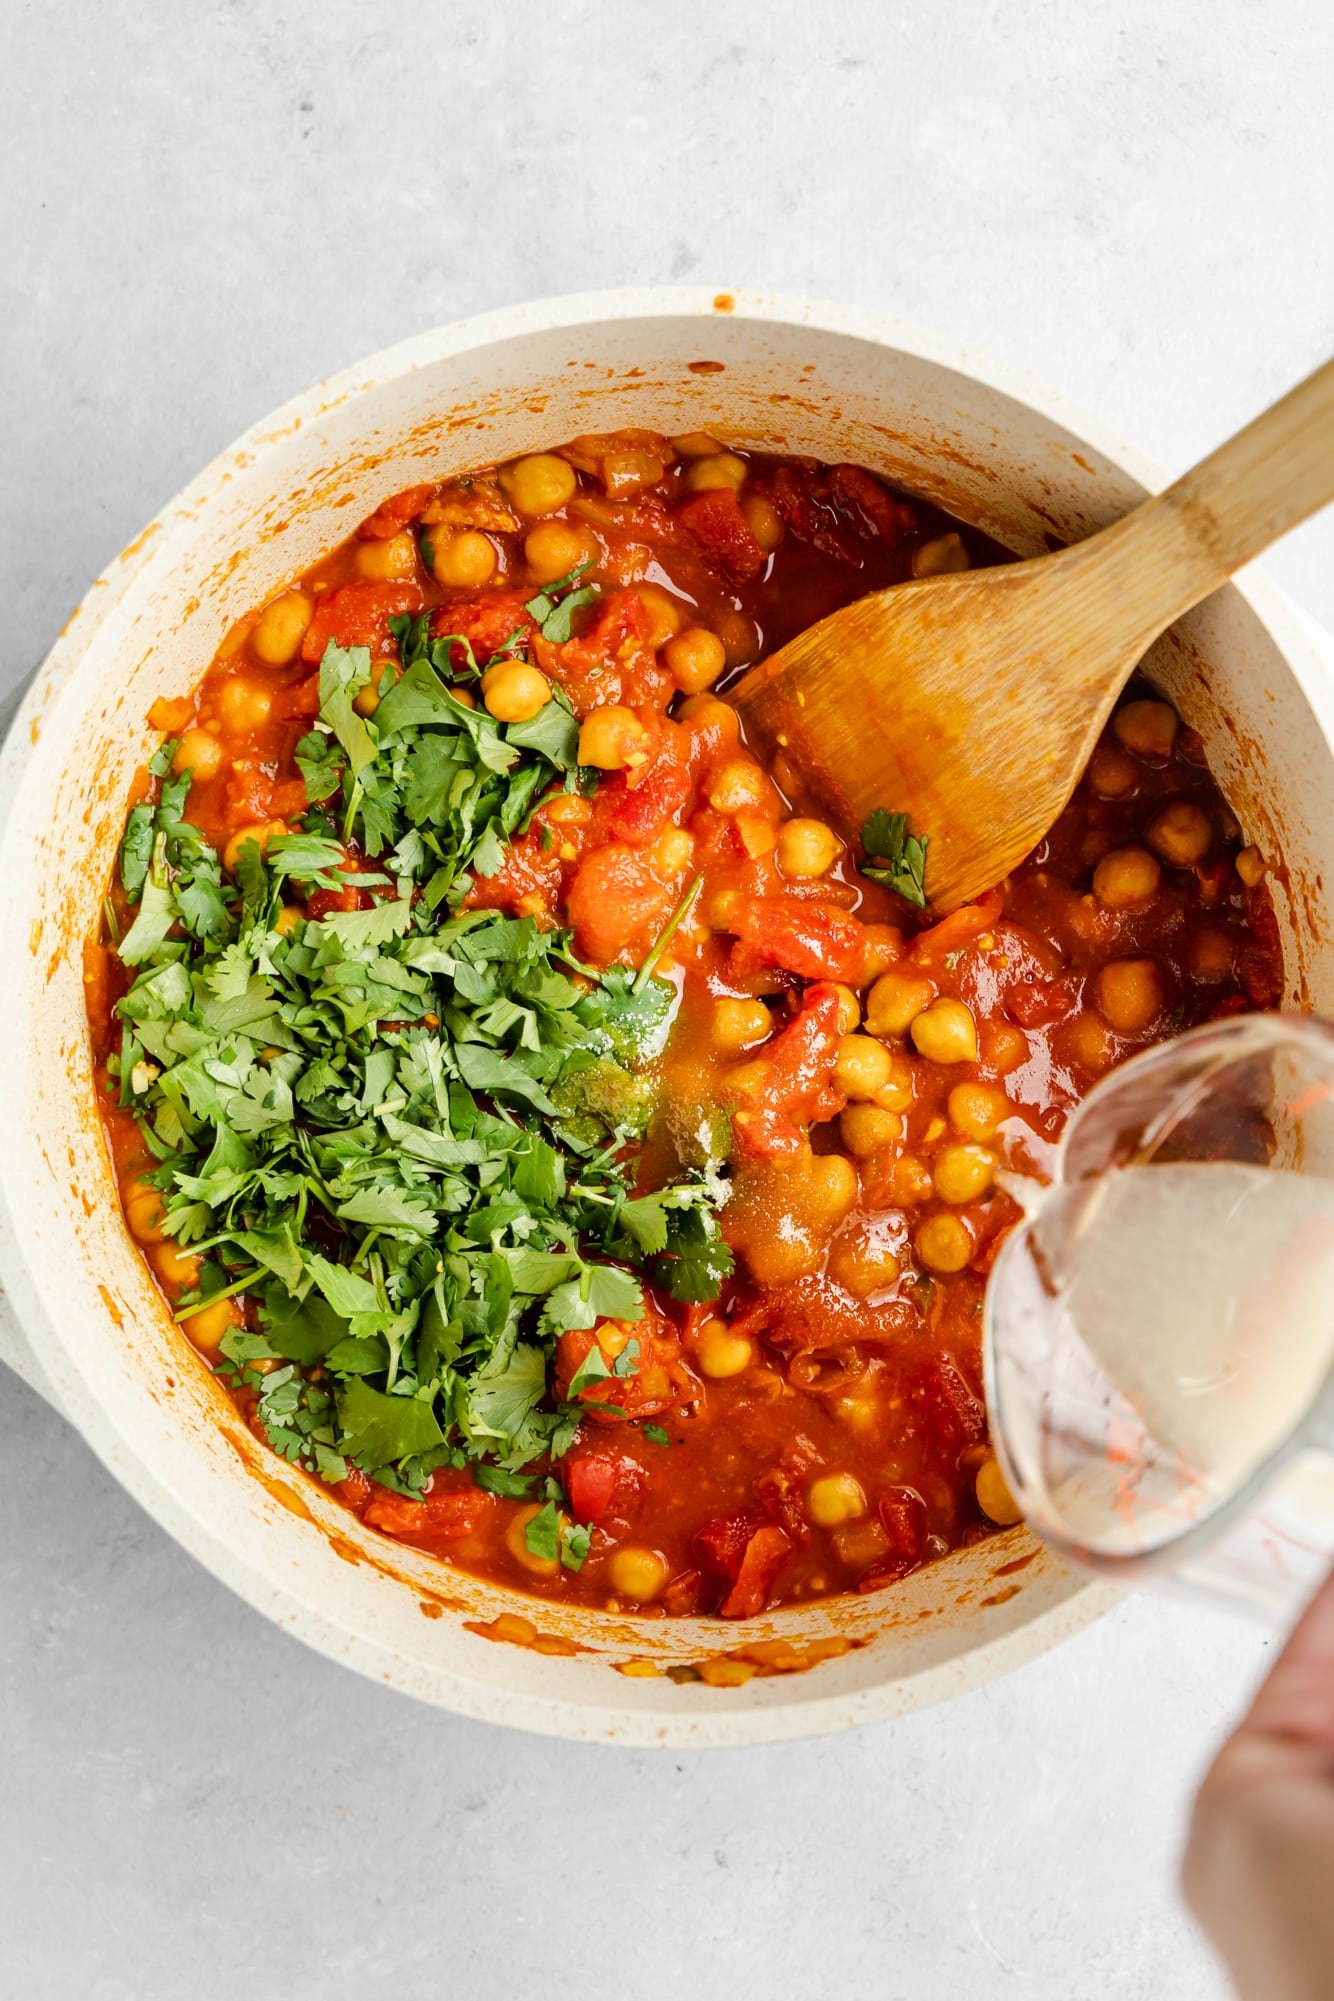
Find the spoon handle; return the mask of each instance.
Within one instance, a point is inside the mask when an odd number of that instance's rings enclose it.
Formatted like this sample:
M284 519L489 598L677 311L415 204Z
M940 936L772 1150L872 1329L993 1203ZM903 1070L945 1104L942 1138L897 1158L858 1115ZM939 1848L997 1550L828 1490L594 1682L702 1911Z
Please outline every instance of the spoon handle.
M1127 628L1139 618L1143 645L1280 537L1334 499L1334 360L1330 360L1164 491L1082 547L1091 553L1096 544L1115 577L1120 614Z

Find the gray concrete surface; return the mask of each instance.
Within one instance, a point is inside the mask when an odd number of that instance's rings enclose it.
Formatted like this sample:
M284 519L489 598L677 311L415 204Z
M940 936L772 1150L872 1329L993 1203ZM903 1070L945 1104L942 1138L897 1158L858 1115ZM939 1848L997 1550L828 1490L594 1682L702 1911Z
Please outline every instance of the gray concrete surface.
M312 378L428 324L541 293L664 279L775 286L877 305L970 339L1072 393L1168 464L1181 466L1334 346L1334 189L1327 152L1334 18L1324 0L1133 0L1102 9L1062 0L641 5L518 0L429 5L9 2L0 101L1 691L28 673L97 569L220 445ZM1172 1869L1192 1780L1266 1658L1261 1631L1185 1604L1135 1601L1055 1656L949 1707L836 1741L726 1756L615 1754L512 1736L422 1710L317 1659L238 1604L144 1518L67 1428L8 1375L0 1385L0 1994L15 2001L311 2001L348 1996L743 1997L916 2001L1207 2001L1223 1991L1174 1901ZM1334 621L1334 527L1326 520L1289 539L1270 566L1310 611Z

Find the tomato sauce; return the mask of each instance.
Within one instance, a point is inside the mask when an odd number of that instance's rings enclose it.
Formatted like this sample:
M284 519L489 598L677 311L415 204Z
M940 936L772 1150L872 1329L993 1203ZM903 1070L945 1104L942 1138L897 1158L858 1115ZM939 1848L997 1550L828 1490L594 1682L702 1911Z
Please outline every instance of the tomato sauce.
M736 1266L712 1304L684 1306L654 1293L645 1320L562 1334L553 1352L551 1394L561 1398L593 1348L610 1367L633 1335L637 1369L578 1390L584 1420L556 1471L572 1520L591 1531L577 1572L527 1545L535 1502L482 1490L469 1468L438 1470L422 1500L399 1495L352 1468L339 1494L372 1527L474 1571L546 1596L644 1612L748 1617L771 1605L881 1587L1017 1518L988 1443L978 1341L986 1274L1017 1209L995 1180L998 1168L1044 1178L1068 1111L1112 1064L1187 1025L1280 999L1283 974L1263 871L1207 771L1197 737L1143 686L1127 694L1060 822L1006 884L940 922L859 871L856 849L799 805L800 774L755 763L725 697L729 679L813 621L868 590L934 571L1006 560L994 544L857 468L729 451L712 439L623 432L392 497L352 537L230 634L193 696L153 715L195 773L189 816L233 868L241 841L299 821L308 797L293 756L318 707L318 665L328 641L371 648L382 694L397 672L390 618L434 610L433 631L467 641L479 662L519 637L520 660L481 683L492 714L564 691L581 725L580 762L603 774L595 794L549 793L492 877L476 879L471 904L571 928L577 952L592 966L640 965L693 880L700 891L656 969L681 990L639 1171L643 1187L719 1130L731 1183L720 1217ZM188 1281L188 1256L164 1238L138 1176L151 1160L106 1077L123 977L105 940L89 948L89 1003L103 1114L130 1221L169 1299ZM533 596L571 571L597 592L572 610L566 638L543 635ZM225 1327L246 1323L244 1295L184 1322L208 1362ZM370 900L355 887L316 890L301 913L314 920Z

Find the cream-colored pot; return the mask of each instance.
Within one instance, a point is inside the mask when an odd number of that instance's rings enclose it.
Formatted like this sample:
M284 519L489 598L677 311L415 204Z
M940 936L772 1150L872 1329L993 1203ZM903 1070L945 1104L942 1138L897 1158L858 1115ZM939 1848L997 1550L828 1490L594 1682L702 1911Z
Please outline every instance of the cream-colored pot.
M954 1694L1049 1648L1106 1608L1111 1594L1074 1576L1018 1528L870 1597L768 1616L743 1627L605 1616L523 1599L366 1533L321 1490L259 1449L172 1323L122 1222L94 1107L81 992L80 942L95 929L133 773L153 740L145 715L154 698L191 689L232 620L271 594L395 490L586 432L637 424L672 433L705 428L741 445L860 461L1028 556L1101 527L1161 482L1155 471L1032 384L945 342L871 314L792 301L657 291L548 301L424 335L308 391L217 460L99 579L49 655L8 739L0 768L0 949L8 978L0 1061L0 1255L11 1358L40 1378L112 1471L176 1538L255 1606L328 1654L415 1695L464 1713L552 1733L633 1743L737 1744L846 1727ZM1251 838L1272 857L1293 1005L1334 1008L1334 954L1321 923L1324 881L1334 881L1334 695L1298 619L1258 577L1223 591L1157 648L1151 671L1207 743L1211 765ZM804 1673L761 1673L735 1687L653 1672L781 1636L852 1643ZM540 1645L511 1644L478 1632L505 1612L529 1616Z

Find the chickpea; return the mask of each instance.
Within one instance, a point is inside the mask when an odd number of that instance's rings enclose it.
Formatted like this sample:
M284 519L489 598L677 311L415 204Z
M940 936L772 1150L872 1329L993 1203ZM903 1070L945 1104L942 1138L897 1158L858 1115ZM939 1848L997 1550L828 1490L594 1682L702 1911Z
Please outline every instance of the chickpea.
M687 830L670 824L657 839L650 852L656 870L665 877L675 877L684 872L692 863L695 850L695 840Z
M868 980L875 980L891 968L902 955L902 936L893 926L878 923L865 925L865 975Z
M992 1155L982 1146L971 1143L946 1145L937 1157L933 1174L935 1192L940 1199L951 1204L960 1204L975 1200L992 1185L995 1165Z
M766 553L772 553L782 541L784 530L783 520L771 503L761 495L749 495L741 503L743 513L754 539Z
M1193 977L1208 983L1214 983L1227 979L1232 973L1235 961L1235 950L1233 938L1226 930L1212 929L1196 933L1190 944L1190 964Z
M254 842L263 853L271 839L289 832L286 823L279 819L265 823L252 823L237 830L226 843L223 856L225 866L230 870L235 870L242 848L249 842Z
M289 936L304 919L304 912L300 906L288 904L282 907L275 922L275 928L281 936Z
M835 1088L850 1099L866 1101L873 1100L889 1081L891 1072L891 1055L882 1043L867 1035L851 1034L843 1037L838 1048L833 1077Z
M704 626L690 626L670 636L664 647L664 661L678 689L689 695L708 689L723 671L726 663L725 649L721 638Z
M497 551L486 535L476 530L463 530L453 533L438 527L431 530L430 543L433 575L440 585L452 588L477 589L490 582L497 568Z
M662 1556L653 1550L627 1545L614 1550L608 1561L607 1572L610 1584L617 1594L641 1602L650 1601L659 1594L668 1577L668 1565Z
M1010 1023L990 1020L982 1023L981 1038L983 1058L988 1066L1004 1076L1027 1060L1029 1049L1027 1039L1022 1030Z
M171 1285L183 1290L198 1283L200 1267L199 1257L181 1248L170 1239L154 1247L151 1256L151 1261L160 1278Z
M886 1079L876 1093L874 1101L878 1107L905 1114L915 1101L915 1080L912 1062L905 1053L897 1050L889 1050L890 1066Z
M1160 1014L1164 1004L1163 981L1156 962L1150 958L1132 958L1109 962L1098 973L1096 985L1098 1007L1110 1027L1122 1035L1135 1035L1147 1028Z
M971 1234L961 1218L946 1212L929 1215L918 1225L914 1238L915 1247L924 1265L936 1274L947 1275L961 1271L967 1264L972 1254Z
M785 822L779 830L777 848L779 868L789 879L813 879L825 875L843 850L843 843L830 827L818 819L797 817Z
M734 889L716 891L705 898L703 914L706 922L713 930L730 931L737 929L737 921L744 902L740 892Z
M262 661L271 666L285 665L295 659L313 615L313 601L299 590L290 590L270 602L263 610L254 628L252 642L254 650Z
M861 1006L857 995L851 987L842 983L835 983L835 990L838 997L838 1024L841 1035L851 1034L861 1023Z
M1139 773L1134 761L1115 744L1103 742L1096 749L1088 767L1088 778L1092 789L1100 797L1109 799L1122 797L1131 791L1138 782Z
M956 533L951 532L925 542L914 551L912 558L912 573L915 578L965 571L971 568L971 559L961 537Z
M872 1104L856 1103L845 1108L840 1118L840 1137L849 1154L858 1159L865 1159L898 1142L902 1138L903 1120L899 1113Z
M866 1495L861 1485L852 1473L842 1472L820 1476L811 1483L807 1497L807 1506L810 1519L817 1527L831 1528L861 1518L867 1511Z
M738 494L746 477L747 469L745 462L735 455L727 452L721 452L711 456L698 458L687 467L684 484L694 493L726 489Z
M368 718L374 713L380 702L379 686L384 672L383 665L372 664L372 680L365 686L361 688L353 698L353 707L358 714Z
M591 711L580 726L577 755L579 764L610 770L620 770L644 761L651 740L649 731L629 707L619 704L610 704Z
M538 1503L521 1507L512 1518L505 1534L505 1543L512 1557L524 1568L537 1576L554 1577L559 1572L559 1559L538 1554L528 1547L525 1533L529 1524L541 1511Z
M200 1309L186 1317L181 1324L192 1345L204 1353L213 1354L219 1349L222 1339L230 1329L241 1324L241 1311L234 1296L202 1304Z
M1012 1526L1022 1520L1022 1513L1009 1488L995 1456L991 1455L984 1460L975 1477L975 1493L979 1508L991 1521L1001 1526Z
M877 978L868 993L866 1007L866 1027L875 1036L899 1035L907 1032L913 1022L933 1001L935 994L934 983L923 974L890 971Z
M702 1373L713 1380L725 1380L742 1373L751 1363L754 1353L753 1343L745 1336L733 1333L725 1321L711 1316L700 1327L695 1338L695 1355Z
M572 499L577 489L577 477L574 469L567 461L552 454L538 453L520 458L502 469L499 476L501 486L519 512L530 517L540 517L554 513Z
M490 671L483 680L483 701L488 712L501 723L524 722L537 715L550 699L552 686L541 671L520 661L511 661Z
M977 1029L972 1013L961 1001L942 997L915 1017L911 1025L912 1039L919 1052L933 1063L946 1064L976 1060L978 1053Z
M893 1162L889 1176L889 1191L894 1204L903 1208L914 1207L930 1198L933 1188L930 1172L923 1160L915 1154L904 1154Z
M706 691L687 697L678 711L678 720L687 726L693 735L705 740L710 749L720 750L736 744L739 738L739 723L735 710L727 703Z
M773 1023L769 1010L761 1000L723 998L715 1001L712 1022L712 1040L716 1048L729 1053L734 1053L765 1039L772 1029Z
M1152 900L1160 885L1161 869L1155 857L1144 847L1130 845L1105 853L1093 872L1093 893L1105 909L1120 911L1143 906Z
M1213 828L1208 816L1200 807L1188 801L1180 800L1165 805L1153 816L1146 830L1146 838L1149 844L1164 861L1178 867L1191 868L1203 860L1213 842Z
M755 761L745 754L727 758L715 767L708 781L706 793L709 804L718 812L728 816L772 810L776 797L770 781Z
M670 440L678 458L687 459L713 456L721 452L722 447L716 437L704 431L695 431L675 436Z
M811 1162L807 1178L808 1209L816 1220L831 1229L842 1219L855 1203L858 1193L857 1171L850 1160L839 1154L816 1156Z
M1130 702L1117 711L1112 720L1112 729L1117 739L1125 749L1141 757L1164 760L1172 754L1178 726L1178 719L1173 709L1162 701L1142 699Z
M636 593L648 614L649 620L648 642L655 650L666 646L669 641L682 630L685 623L685 610L681 603L661 587L651 583L636 586Z
M415 576L417 567L417 550L414 538L410 533L403 532L388 538L363 541L357 547L355 559L357 571L364 578L380 581L404 580Z
M754 621L738 610L722 605L712 612L712 627L723 643L728 668L736 668L756 658L760 645L760 633Z
M1266 869L1264 860L1257 847L1249 846L1240 850L1236 858L1235 865L1236 871L1243 884L1251 888L1257 887L1264 877Z
M982 1082L956 1084L951 1090L946 1104L951 1124L968 1138L980 1142L991 1139L1001 1122L1010 1114L1011 1106L1005 1093L996 1086Z
M829 1275L854 1297L865 1298L892 1288L899 1279L899 1261L893 1249L871 1230L852 1228L840 1234L831 1247L828 1262Z
M159 1191L141 1177L136 1177L127 1184L122 1197L127 1224L133 1236L142 1244L160 1244L166 1241L166 1233L161 1227L164 1210Z
M232 734L250 733L261 729L267 720L272 706L272 696L269 690L256 682L234 674L223 683L218 696L219 713L225 729Z
M773 1079L773 1065L760 1056L727 1071L723 1080L729 1094L743 1099L756 1097L767 1090Z
M1115 1057L1115 1046L1111 1032L1104 1021L1096 1015L1080 1012L1063 1025L1063 1040L1070 1058L1092 1073L1099 1073L1109 1067Z
M549 521L529 530L524 542L524 557L535 581L545 585L564 577L580 565L593 559L595 551L587 534L569 523Z
M173 760L173 770L178 774L189 771L194 780L202 782L212 778L221 767L223 755L222 747L215 736L200 728L191 728L182 736Z

